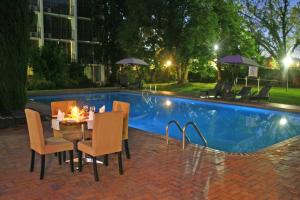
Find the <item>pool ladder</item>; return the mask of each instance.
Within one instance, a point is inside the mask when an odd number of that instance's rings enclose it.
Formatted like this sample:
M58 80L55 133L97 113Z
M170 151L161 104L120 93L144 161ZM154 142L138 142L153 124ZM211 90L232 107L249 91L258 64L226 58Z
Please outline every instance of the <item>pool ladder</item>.
M187 127L191 125L196 131L205 144L206 148L208 145L207 141L202 133L196 124L192 121L187 122L182 128L177 120L171 120L171 122L170 120L166 126L166 141L168 145L169 143L169 126L174 123L175 124L182 134L182 149L185 149L185 143L186 139L190 144L191 142L189 138L186 133L186 131Z

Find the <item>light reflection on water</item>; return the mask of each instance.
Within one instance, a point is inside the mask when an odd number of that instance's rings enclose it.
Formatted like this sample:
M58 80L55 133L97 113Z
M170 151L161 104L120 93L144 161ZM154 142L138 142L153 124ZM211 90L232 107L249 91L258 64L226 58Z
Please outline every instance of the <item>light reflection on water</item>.
M300 115L298 114L267 110L240 106L203 102L193 100L151 95L143 96L141 94L116 92L110 93L78 94L66 95L48 96L30 97L38 101L49 103L52 101L67 99L77 99L81 105L87 104L96 106L97 111L102 105L106 106L107 111L111 110L113 100L125 101L131 104L129 122L130 126L155 133L165 135L165 126L170 120L177 119L182 126L188 121L192 121L196 122L208 141L208 145L212 148L229 152L253 152L281 141L300 134ZM188 128L187 133L193 143L203 144L200 138L192 128ZM175 126L170 126L170 136L174 138L181 139L181 135Z

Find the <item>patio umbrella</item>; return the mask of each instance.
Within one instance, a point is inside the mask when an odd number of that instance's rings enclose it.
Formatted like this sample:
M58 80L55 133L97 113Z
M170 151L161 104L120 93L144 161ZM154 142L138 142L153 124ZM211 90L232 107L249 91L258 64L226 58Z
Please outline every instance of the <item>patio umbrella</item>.
M240 55L229 55L231 56L226 56L218 60L218 63L223 64L240 65L245 65L250 67L251 66L263 68L264 67L260 65L255 61L251 59L244 57ZM232 73L233 77L235 73L237 68L233 71L233 75ZM246 87L247 85L247 79L246 81ZM258 89L259 87L259 81L258 83Z
M232 55L230 56L226 56L222 58L221 58L217 61L222 64L227 64L244 65L259 67L263 67L260 65L255 61L251 59L244 57L240 55Z
M116 61L116 64L133 65L147 65L149 64L144 61L140 59L136 58L126 58L121 60L120 59L117 63Z

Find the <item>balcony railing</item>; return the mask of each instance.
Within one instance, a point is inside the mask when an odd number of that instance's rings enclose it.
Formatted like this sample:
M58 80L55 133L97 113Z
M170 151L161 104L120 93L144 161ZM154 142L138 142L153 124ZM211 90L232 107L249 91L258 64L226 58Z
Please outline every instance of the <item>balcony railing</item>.
M30 32L30 37L39 38L40 38L40 32Z
M52 38L52 34L50 33L44 33L44 37L47 38Z
M33 5L29 5L29 9L33 11L39 11L39 5L35 4L31 4Z
M74 16L74 6L66 7L63 6L59 7L44 7L44 12L56 14L67 15Z

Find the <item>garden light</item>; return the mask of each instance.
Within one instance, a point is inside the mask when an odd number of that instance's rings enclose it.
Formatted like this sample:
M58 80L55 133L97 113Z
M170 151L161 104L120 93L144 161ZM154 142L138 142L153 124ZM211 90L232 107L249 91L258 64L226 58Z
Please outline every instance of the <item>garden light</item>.
M215 44L214 47L214 51L218 51L219 49L219 48L218 44Z
M293 62L292 58L288 55L282 60L282 61L285 67L286 68L290 67L290 66Z
M287 85L289 85L288 82L289 82L288 77L289 79L288 74L288 69L293 62L293 61L289 54L287 54L287 56L282 60L282 64L283 63L286 70L286 91L287 91L289 86Z
M171 60L167 60L165 64L166 67L170 67L172 65L172 61Z

